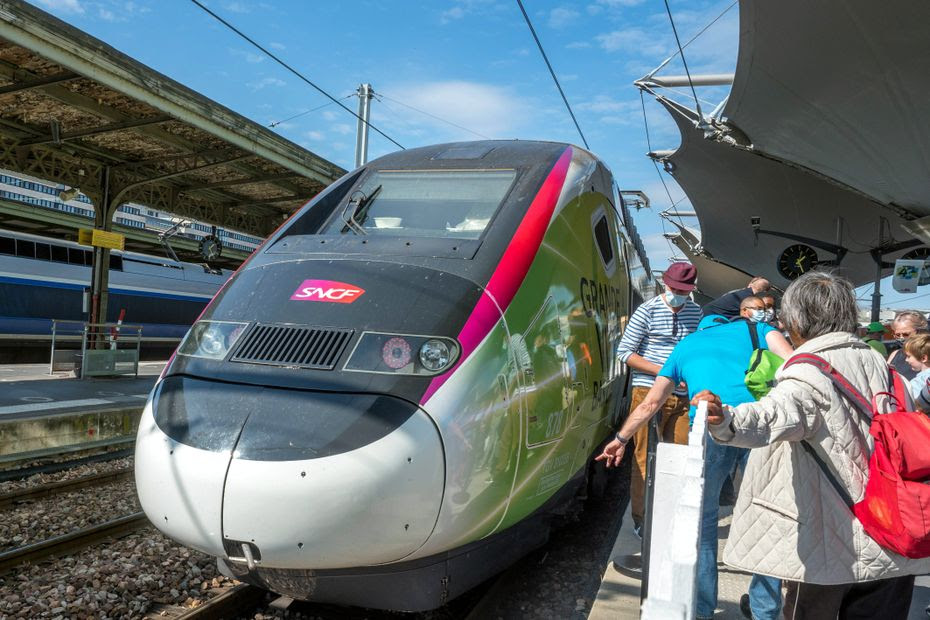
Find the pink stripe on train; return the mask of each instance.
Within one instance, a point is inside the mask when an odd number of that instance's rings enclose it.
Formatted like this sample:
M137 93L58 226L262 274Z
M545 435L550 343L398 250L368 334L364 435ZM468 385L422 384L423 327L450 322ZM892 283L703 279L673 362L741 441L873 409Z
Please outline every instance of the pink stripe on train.
M420 401L421 405L425 403L475 349L501 317L491 297L497 300L502 312L506 310L523 281L539 249L562 190L572 156L572 149L568 146L555 164L532 202L479 300L458 336L462 351L460 358L452 369L433 379Z

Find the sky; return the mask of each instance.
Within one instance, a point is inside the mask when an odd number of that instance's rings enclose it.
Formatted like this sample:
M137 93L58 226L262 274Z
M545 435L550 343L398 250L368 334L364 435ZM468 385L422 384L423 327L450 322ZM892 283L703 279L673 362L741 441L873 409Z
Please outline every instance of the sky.
M351 109L357 109L356 87L370 82L377 96L371 107L371 123L405 147L487 138L551 140L582 144L515 0L356 0L335 2L312 0L203 0L205 5ZM633 214L653 269L663 269L677 252L662 236L670 228L657 214L674 204L686 211L692 208L678 185L647 158L646 123L653 150L675 149L681 138L669 115L647 95L643 104L633 83L678 51L663 0L523 1L591 149L610 167L621 189L645 190L653 206ZM32 0L32 3L154 69L347 169L354 167L356 118L188 0ZM718 20L684 50L691 74L733 72L738 49L738 5L732 0L670 0L669 6L683 45L718 16ZM699 88L702 105L708 112L727 95L727 88ZM397 150L397 146L371 131L369 159ZM659 75L683 75L682 59L677 55ZM693 107L690 91L664 92Z

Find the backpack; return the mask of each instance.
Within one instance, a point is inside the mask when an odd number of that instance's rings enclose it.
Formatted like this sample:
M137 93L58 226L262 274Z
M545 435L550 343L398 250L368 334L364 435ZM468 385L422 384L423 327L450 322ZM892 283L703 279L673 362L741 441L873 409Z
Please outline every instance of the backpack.
M895 369L889 367L889 382L894 393L886 393L896 405L896 411L883 414L844 377L824 359L812 354L797 354L785 363L785 367L800 363L811 364L831 380L836 388L870 424L870 433L874 439L874 448L870 457L868 478L863 499L856 504L807 440L800 443L818 464L828 480L861 523L866 533L884 548L912 559L930 557L930 418L919 412L906 410L911 402L906 383Z
M746 321L750 334L753 350L750 356L748 367L745 373L744 382L751 395L758 400L767 394L775 384L775 373L782 365L784 360L774 353L766 349L760 348L757 328L755 323Z

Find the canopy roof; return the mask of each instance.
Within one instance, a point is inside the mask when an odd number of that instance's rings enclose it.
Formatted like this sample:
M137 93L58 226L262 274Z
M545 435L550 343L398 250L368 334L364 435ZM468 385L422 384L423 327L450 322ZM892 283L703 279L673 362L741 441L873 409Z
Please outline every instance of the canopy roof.
M881 252L885 263L881 274L890 274L889 263L919 244L901 225L930 212L930 81L930 48L927 44L926 24L930 23L930 3L893 2L876 4L862 0L825 2L740 0L740 51L731 93L720 118L699 120L692 110L661 96L657 97L677 123L682 139L678 150L658 154L689 197L701 223L704 256L751 274L767 276L779 288L789 282L778 270L779 257L787 247L799 243L814 247L821 264L839 261L839 270L858 285L875 279L878 267L872 252Z

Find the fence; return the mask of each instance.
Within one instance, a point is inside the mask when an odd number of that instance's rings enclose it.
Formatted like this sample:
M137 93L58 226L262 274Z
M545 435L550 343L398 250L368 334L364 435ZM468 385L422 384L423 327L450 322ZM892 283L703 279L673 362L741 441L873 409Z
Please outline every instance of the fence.
M52 339L49 372L73 370L83 378L96 376L133 375L137 376L141 346L142 326L113 323L94 324L75 321L52 320Z

